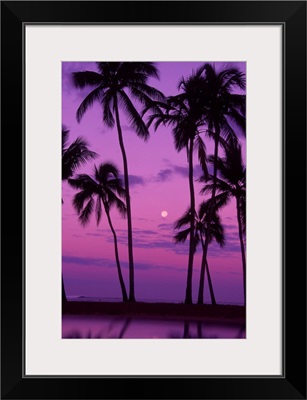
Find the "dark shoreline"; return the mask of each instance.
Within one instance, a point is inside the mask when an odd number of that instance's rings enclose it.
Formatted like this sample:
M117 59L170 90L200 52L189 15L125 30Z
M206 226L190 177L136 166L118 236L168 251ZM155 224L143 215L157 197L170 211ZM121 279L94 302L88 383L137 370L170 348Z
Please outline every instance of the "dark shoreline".
M63 309L63 315L91 315L114 316L141 318L183 319L196 320L213 320L227 322L236 322L245 323L246 315L246 308L242 306L232 305L211 305L207 304L203 305L193 304L189 305L180 303L153 303L137 302L133 303L107 302L101 302L69 301Z

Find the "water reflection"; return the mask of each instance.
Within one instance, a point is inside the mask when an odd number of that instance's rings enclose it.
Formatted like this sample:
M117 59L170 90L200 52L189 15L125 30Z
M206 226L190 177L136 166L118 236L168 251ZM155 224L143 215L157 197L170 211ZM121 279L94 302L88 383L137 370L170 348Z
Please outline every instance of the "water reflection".
M233 322L193 321L163 320L145 319L129 318L89 316L64 315L62 321L62 337L66 339L89 339L112 338L122 338L126 339L133 338L151 338L192 339L221 339L226 338L241 339L246 338L245 324L240 324Z

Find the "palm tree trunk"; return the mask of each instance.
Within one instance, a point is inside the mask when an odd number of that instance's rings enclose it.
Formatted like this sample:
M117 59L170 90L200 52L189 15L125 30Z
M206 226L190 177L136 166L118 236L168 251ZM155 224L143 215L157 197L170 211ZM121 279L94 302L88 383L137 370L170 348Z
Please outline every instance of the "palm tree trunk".
M245 250L244 246L243 235L242 222L240 216L240 203L239 205L240 200L236 195L237 218L239 233L240 242L241 250L242 261L243 273L243 278L244 298L244 306L246 303L246 265Z
M197 326L198 338L202 338L203 337L202 332L202 322L197 322Z
M117 96L114 99L114 105L116 118L116 122L118 133L119 143L122 154L124 171L124 179L126 194L127 219L128 223L128 245L129 267L129 302L135 302L134 277L134 268L133 253L132 232L132 228L131 205L130 198L129 183L128 166L126 153L124 145L122 132L119 115L118 105L117 100Z
M128 298L121 270L118 251L117 238L116 233L112 224L109 212L108 207L104 204L107 217L109 225L113 235L114 243L115 255L117 268L118 276L122 293L123 301L126 302L128 301Z
M207 270L208 282L210 295L211 299L211 303L214 305L216 305L216 301L213 288L211 277L209 269L209 266L206 258L204 258L204 243L203 238L201 233L201 236L200 234L203 251L203 254L201 267L200 282L201 283L202 281L202 296L201 301L203 302L199 304L203 304L204 283L205 273Z
M67 303L67 299L65 289L63 276L63 272L62 274L62 307L66 305Z
M214 160L213 184L210 206L208 216L207 224L206 235L203 253L203 259L206 260L207 258L208 247L210 238L210 230L213 212L215 204L216 185L217 175L217 170L218 148L219 144L220 128L218 124L215 124L215 137ZM203 304L204 279L205 271L205 261L201 267L201 274L199 286L198 299L198 304Z
M216 305L216 301L214 293L213 288L211 277L209 269L208 261L206 259L206 268L208 280L209 290L211 299L211 303L214 305Z
M119 334L118 338L123 338L131 322L131 318L127 318L125 321L125 322Z
M183 338L189 338L190 334L189 335L190 322L186 321L184 323L184 329Z
M195 245L194 241L195 231L195 195L194 191L193 170L193 145L194 139L193 136L190 140L189 157L189 177L190 199L190 233L189 254L188 267L187 278L186 293L185 300L185 304L192 304L192 280L193 264Z

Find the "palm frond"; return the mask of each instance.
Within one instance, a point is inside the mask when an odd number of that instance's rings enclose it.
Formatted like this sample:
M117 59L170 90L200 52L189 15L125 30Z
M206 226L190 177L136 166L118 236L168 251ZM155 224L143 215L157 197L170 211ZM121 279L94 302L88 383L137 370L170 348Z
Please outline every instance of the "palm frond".
M175 221L174 225L174 229L180 229L184 226L189 225L191 220L191 215L190 208L188 208L182 216L176 221Z
M94 169L95 179L101 184L107 186L108 182L109 183L110 179L117 178L119 174L119 171L116 165L112 162L108 161L108 162L101 163L97 168L96 165Z
M93 211L94 205L94 199L91 197L88 202L79 215L79 220L82 226L86 226L89 223L90 217Z
M220 134L221 136L226 142L227 143L233 146L236 146L238 143L238 138L236 133L229 123L226 117L223 114L220 119Z
M82 89L88 86L97 86L101 84L102 82L102 77L99 73L92 71L84 71L80 72L74 72L72 75L73 83L76 88L80 88Z
M113 128L115 124L115 120L111 110L114 109L114 97L113 93L109 90L108 90L104 92L104 93L101 97L100 102L102 106L103 112L103 120L106 125L110 128Z
M233 187L227 182L218 177L216 179L216 189L217 193L222 192L231 192L233 189ZM200 194L212 194L214 186L213 181L213 176L209 176L208 180L205 181L208 182L200 191ZM201 181L203 177L201 177L199 181Z
M119 172L115 164L111 162L107 162L99 165L98 167L94 164L94 177L84 174L77 175L74 179L69 179L68 182L74 188L80 190L73 198L73 205L79 215L79 219L82 225L84 226L88 223L95 204L95 214L97 225L99 224L102 214L102 203L108 210L115 206L122 216L126 216L126 207L124 202L119 197L125 198L126 191L122 186L122 182L120 178L118 178ZM85 201L89 202L84 206Z
M232 93L229 97L229 106L235 109L239 111L242 116L246 117L246 95Z
M233 69L229 69L219 74L219 78L222 84L222 90L225 92L230 92L238 86L241 90L245 90L246 86L246 78L244 73L234 68Z
M204 177L208 177L207 158L206 147L205 143L200 136L201 135L197 135L195 140L195 144L198 152L198 158L203 171Z
M123 62L118 69L118 72L120 76L122 76L126 77L126 76L130 77L130 80L136 74L142 74L146 79L145 81L150 77L157 79L159 79L159 72L156 66L156 63L152 62Z
M140 113L141 117L143 118L148 112L149 110L152 114L163 115L164 115L164 109L166 113L166 111L169 107L169 105L164 101L158 101L152 100L150 99L146 105L146 107L145 105Z
M86 174L79 174L75 176L75 178L68 179L68 182L72 187L76 189L85 190L92 193L93 194L97 192L97 182L94 181L92 177Z
M84 190L82 190L75 195L73 199L73 206L79 215L84 207L84 203L90 199L91 199L92 195L91 192Z
M186 241L190 234L190 228L188 228L186 229L181 231L175 234L174 237L175 243L184 243Z
M245 135L246 131L246 120L245 116L241 115L235 108L230 108L227 113L228 117L230 117L234 124L238 126L241 130L244 135Z
M122 217L126 217L127 213L127 209L125 204L124 203L124 202L119 199L117 200L115 205L118 211Z
M121 62L96 62L97 67L100 73L104 78L104 81L108 81L112 75L116 74L123 63Z
M165 101L165 97L163 93L157 89L147 84L141 83L135 83L133 82L128 84L128 86L130 90L132 95L145 106L149 104L151 103L149 102L156 101L161 102Z
M68 148L63 150L62 157L62 180L66 180L72 176L78 167L79 168L83 164L84 164L91 159L98 157L98 154L88 149L88 144L86 140L82 137L78 137Z
M245 194L240 197L240 202L239 204L240 206L239 211L240 209L240 214L241 222L243 230L243 234L246 234L246 198Z
M102 207L101 203L102 201L100 197L98 196L97 195L96 200L95 212L97 227L99 224L101 219L102 213Z
M95 101L100 101L100 98L101 100L103 94L103 90L99 87L97 88L96 88L87 95L82 102L78 108L76 116L77 117L77 121L80 122L86 111L93 105Z
M221 220L218 214L218 210L222 207L220 198L218 202L214 201L214 207L212 211L210 229L210 233L209 244L214 239L222 248L225 244L224 233L224 229L221 223ZM199 209L199 216L200 220L199 225L199 229L202 234L208 234L208 224L210 209L211 209L212 199L204 201L200 204Z
M202 66L203 70L208 87L209 92L210 91L212 91L213 87L216 86L217 80L216 72L215 67L214 65L209 63L205 63L203 67Z
M136 132L137 135L145 141L149 139L149 132L147 127L145 123L136 109L128 96L123 90L119 90L118 95L119 103L129 121Z
M220 246L220 247L224 247L225 245L225 238L223 225L221 224L220 217L217 216L217 214L215 214L212 219L211 228L210 233L212 237Z
M62 156L65 150L67 145L68 145L69 131L70 130L67 130L65 126L62 126Z
M179 152L183 149L188 147L191 138L194 138L196 134L197 130L196 126L194 124L194 127L190 126L189 125L188 121L180 120L177 124L173 129L172 132L173 133L174 145L177 151Z
M127 209L125 203L119 198L116 195L113 191L108 188L106 189L107 197L107 201L110 209L113 207L115 207L118 211L122 217L125 217L127 213Z
M113 179L109 179L108 182L108 187L117 194L120 198L125 199L126 199L126 191L124 187L123 186L123 180L119 178L115 178Z

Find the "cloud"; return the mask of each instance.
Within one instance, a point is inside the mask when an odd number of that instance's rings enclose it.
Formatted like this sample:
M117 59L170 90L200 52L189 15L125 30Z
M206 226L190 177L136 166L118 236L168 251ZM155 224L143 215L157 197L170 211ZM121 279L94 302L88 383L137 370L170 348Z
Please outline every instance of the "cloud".
M162 230L164 230L166 234L162 234L156 231L152 230L147 230L137 229L133 230L133 248L150 249L159 249L175 253L176 254L183 254L185 255L189 253L188 241L182 245L182 243L176 244L174 240L173 233L173 229L172 224L160 224L159 227L162 226ZM128 246L127 232L125 230L121 230L117 232L117 240L120 245ZM108 243L113 243L113 237L109 234L106 238ZM95 234L94 232L93 236L100 236L100 234Z
M141 185L143 186L145 185L145 181L143 177L141 176L133 175L129 175L129 183L130 187L133 187L137 185ZM119 177L123 180L124 180L124 176L120 174Z
M137 231L138 236L139 234L144 235L157 235L158 233L157 231L151 230L143 230L141 229Z
M135 238L133 243L134 247L138 248L153 249L161 249L172 250L173 248L174 244L168 241L158 240L152 240L148 241L147 239Z
M184 166L176 165L169 163L168 162L168 167L160 170L157 174L154 179L154 181L159 182L169 181L175 176L179 176L184 178L188 178L189 174L189 170L188 166ZM203 173L202 169L199 165L195 165L194 168L194 179L198 179Z
M169 169L163 169L159 171L155 179L158 182L163 182L169 180L170 178L173 174L173 170L168 168Z
M169 230L167 231L172 230L173 232L173 224L167 223L163 223L158 225L158 229L163 230Z
M158 231L146 229L133 229L133 248L152 249L162 249L167 251L171 251L176 254L188 254L188 246L185 244L176 244L173 237L173 228L172 224L160 224L159 226L166 234L162 234ZM120 245L128 246L127 230L122 229L117 231L117 240ZM109 243L113 243L113 237L110 232L99 230L101 232L95 233L88 233L85 235L92 236L104 236L106 241Z
M85 233L86 236L103 237L106 236L104 234L94 233Z
M144 221L148 222L151 221L152 223L153 220L146 218L138 217L134 217L135 220Z
M111 268L115 268L115 260L104 258L79 257L79 256L62 256L62 262L66 264L72 264L87 267L92 267ZM181 268L157 265L151 263L141 262L135 262L135 270L154 270L158 269L167 270L175 270L180 272L185 270ZM125 261L121 262L121 267L128 270L129 263Z
M189 175L189 169L188 167L184 167L176 165L174 165L173 168L174 173L175 173L184 177L188 177Z
M226 230L236 230L237 232L238 228L238 225L234 224L225 224L224 222L223 226L225 229Z
M129 175L129 183L132 188L132 186L141 185L145 185L145 181L144 181L143 177L135 175Z
M239 240L229 240L226 236L225 245L222 249L216 242L213 242L209 245L208 250L208 257L213 257L226 258L231 256L232 258L236 252L239 256L240 254L240 245L238 241Z
M96 71L95 63L91 62L62 62L62 91L71 94L72 92L75 96L75 99L79 98L83 98L85 94L90 90L87 89L81 89L75 90L72 79L72 72L79 72L87 70Z
M110 131L110 129L106 129L98 127L97 130L99 133L104 135L105 134L109 133Z
M130 131L135 132L134 128L128 125L122 125L122 130L125 131Z
M239 242L238 228L236 226L236 230L235 231L230 233L231 232L227 232L225 235L226 241L234 241Z
M62 262L68 264L72 264L84 266L95 266L109 268L113 267L116 263L110 260L111 259L103 258L95 258L85 257L71 256L67 256L63 255L62 258Z

